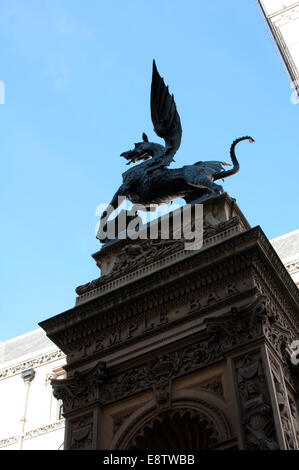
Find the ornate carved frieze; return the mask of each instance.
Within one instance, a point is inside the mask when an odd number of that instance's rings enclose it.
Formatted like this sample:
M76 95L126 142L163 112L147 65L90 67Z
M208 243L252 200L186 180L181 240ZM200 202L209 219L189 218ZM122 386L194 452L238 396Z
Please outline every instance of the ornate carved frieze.
M59 342L59 347L65 344L59 336L59 331L63 330L92 316L97 312L99 322L107 311L111 314L111 310L121 303L134 302L138 294L138 304L142 303L143 297L154 288L159 289L159 297L164 297L163 286L171 283L175 284L177 279L189 276L188 283L196 276L198 287L214 283L238 274L247 269L247 275L252 264L252 253L250 249L256 247L259 239L263 234L258 227L229 238L215 245L210 249L196 251L188 257L162 269L147 276L137 280L132 283L128 282L116 291L97 297L62 314L45 321L40 324L55 341ZM227 258L228 254L234 254L231 258Z
M160 264L165 259L167 265L167 258L172 254L184 250L185 239L172 239L170 235L170 239L153 239L139 240L139 243L128 243L121 248L120 252L116 255L114 260L109 262L109 268L108 273L103 275L99 278L76 288L76 293L81 296L93 290L114 279L139 269L144 266L148 268L151 264L159 260ZM244 224L239 216L234 216L228 220L220 223L216 219L216 224L205 222L203 228L203 234L204 244L210 245L210 238L235 227L239 227L241 232L245 229ZM103 254L104 250L94 255L98 265L103 264L102 258L106 259ZM191 231L194 231L194 227L191 227ZM104 272L106 273L107 269Z
M204 329L199 336L197 342L160 355L123 372L110 371L109 375L106 374L105 364L100 362L90 370L74 374L74 376L66 380L52 380L55 398L63 400L65 413L98 402L104 405L149 389L153 389L158 407L168 406L171 398L171 381L176 378L195 371L221 360L229 353L243 345L247 345L261 339L268 339L273 342L272 347L278 347L281 353L282 347L279 335L276 343L273 339L275 330L283 331L285 335L285 329L274 322L279 321L268 306L265 296L260 296L241 308L233 307L229 312L213 318L209 317L204 320ZM116 332L111 341L115 343L122 337ZM148 320L148 328L153 328L153 324ZM131 324L131 335L136 330ZM99 337L96 346L100 347L101 341ZM164 320L167 324L167 315L163 315Z
M19 374L23 371L31 368L35 368L51 362L55 361L59 359L65 358L65 354L58 349L53 351L28 360L11 366L0 370L0 380L2 380L13 376Z
M103 386L101 397L104 403L116 401L121 397L129 396L152 387L156 384L163 383L167 380L176 378L200 369L224 358L225 354L235 348L248 343L248 337L253 340L262 336L262 325L265 313L265 299L262 297L240 309L233 308L232 312L220 316L206 321L207 329L202 334L201 340L182 349L161 355L156 358L117 375L109 376Z
M33 429L24 433L22 436L23 441L24 440L34 438L47 433L59 430L60 429L64 428L65 424L65 420L61 419L48 425ZM17 443L20 438L20 436L11 436L11 437L3 439L0 440L0 448L3 447L9 446Z
M18 436L11 436L11 437L0 439L0 448L13 445L17 443L19 438Z
M184 240L175 240L171 239L167 240L153 240L149 239L142 242L143 243L128 244L124 246L116 257L109 273L84 285L77 287L76 292L79 296L84 294L101 286L106 283L111 281L116 278L129 273L143 266L146 266L171 254L184 249Z
M225 351L233 348L237 345L244 343L262 336L263 332L263 324L267 318L266 305L266 299L260 295L253 303L241 308L232 307L230 312L219 317L215 318L207 318L204 322L207 328L208 333L210 336L210 348L216 350Z
M153 334L162 329L168 329L183 321L191 321L195 315L206 315L216 308L220 308L245 295L250 291L250 282L246 279L245 271L237 276L232 276L229 282L224 279L219 280L214 289L209 286L214 280L207 274L204 278L195 276L190 279L185 279L173 285L163 286L163 291L154 292L148 297L138 302L133 301L98 318L91 319L77 327L61 338L63 350L68 351L68 362L74 362L94 355L98 358L109 350L122 347L138 339L143 339L145 334Z
M104 385L102 394L101 396L104 403L115 401L120 397L125 397L137 392L139 392L153 387L155 390L157 399L163 401L161 394L159 398L159 390L161 393L167 382L169 385L169 380L177 375L180 365L180 355L176 352L172 352L172 353L160 355L158 358L151 360L137 367L113 377L108 378Z

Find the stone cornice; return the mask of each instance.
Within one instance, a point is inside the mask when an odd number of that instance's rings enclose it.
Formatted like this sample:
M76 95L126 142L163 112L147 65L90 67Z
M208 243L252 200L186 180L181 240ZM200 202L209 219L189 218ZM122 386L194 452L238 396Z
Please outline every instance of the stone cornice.
M140 268L105 283L101 286L87 292L77 298L76 304L79 305L90 300L114 291L122 287L163 269L179 262L193 256L192 252L182 249L172 254ZM204 240L201 250L202 251L237 234L241 231L239 226L234 226Z
M192 275L196 272L204 272L201 282L206 284L222 279L227 275L231 275L236 269L240 270L241 266L249 268L252 263L253 254L262 254L264 259L271 265L280 281L297 308L299 303L299 291L273 248L259 226L254 228L239 234L221 243L203 251L196 252L191 256L163 269L157 273L153 273L128 285L124 285L112 295L108 293L76 307L40 323L40 326L46 330L49 337L55 342L55 335L64 329L64 337L67 333L67 329L79 324L96 315L99 322L107 318L112 325L114 321L111 317L111 313L114 309L119 311L119 306L122 305L122 311L125 311L125 306L129 301L131 306L137 299L139 304L142 297L146 294L152 293L153 289L159 289L159 296L176 280ZM163 282L168 281L167 287Z
M0 380L3 380L13 376L19 374L26 369L39 367L51 362L61 359L65 358L65 354L61 350L57 349L56 350L46 353L37 356L27 360L13 364L7 367L0 370Z

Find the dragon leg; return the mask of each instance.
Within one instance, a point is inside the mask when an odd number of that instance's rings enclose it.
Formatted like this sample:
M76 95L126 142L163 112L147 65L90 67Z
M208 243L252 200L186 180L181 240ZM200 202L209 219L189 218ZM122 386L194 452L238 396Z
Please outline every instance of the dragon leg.
M195 187L200 188L206 189L212 193L217 192L223 192L223 187L213 182L214 181L207 176L201 174L199 175L194 172L189 172L188 175L188 179L186 179L186 182L190 185Z

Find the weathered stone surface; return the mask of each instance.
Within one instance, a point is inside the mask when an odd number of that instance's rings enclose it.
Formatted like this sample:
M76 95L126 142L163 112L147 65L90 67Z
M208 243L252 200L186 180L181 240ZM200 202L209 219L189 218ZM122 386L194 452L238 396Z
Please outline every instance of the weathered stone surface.
M201 250L186 253L180 241L165 243L160 240L150 243L145 240L132 243L121 240L93 256L99 264L115 257L110 273L82 288L74 308L41 323L50 338L67 355L67 379L53 381L55 396L63 400L66 420L66 449L131 449L154 443L152 432L163 433L167 422L176 422L187 429L197 422L205 448L274 449L293 449L298 447L298 424L296 372L290 361L289 344L299 337L299 295L296 287L260 227L251 228L233 200L225 194L205 203L205 242ZM185 441L179 432L176 438L178 450L195 445L192 439ZM207 225L212 214L217 223ZM206 435L203 430L206 424L211 431ZM133 256L127 258L125 247Z

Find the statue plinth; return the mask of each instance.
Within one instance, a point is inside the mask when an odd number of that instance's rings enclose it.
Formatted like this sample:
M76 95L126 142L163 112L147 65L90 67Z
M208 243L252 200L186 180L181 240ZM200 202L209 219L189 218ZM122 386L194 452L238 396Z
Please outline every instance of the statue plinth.
M179 238L173 238L173 220L180 220L183 224L182 207L161 218L141 227L137 233L138 238L132 240L130 238L111 240L92 256L101 271L101 277L77 288L76 292L80 295L77 299L77 305L105 292L110 288L114 289L125 283L145 276L149 273L158 270L179 260L193 255L192 250L185 249L189 242L182 235L184 233L183 226ZM202 225L203 235L202 245L199 250L204 250L251 227L236 203L227 193L223 194L211 197L201 202L203 209ZM170 218L168 226L170 229L168 238L162 238L161 231L163 224L163 218ZM190 210L191 216L191 224L194 224L195 213L191 209L197 204L195 200ZM156 233L156 238L150 238L150 233Z

